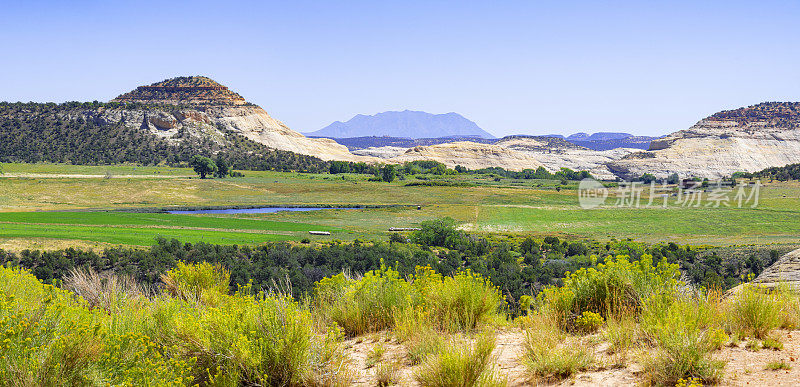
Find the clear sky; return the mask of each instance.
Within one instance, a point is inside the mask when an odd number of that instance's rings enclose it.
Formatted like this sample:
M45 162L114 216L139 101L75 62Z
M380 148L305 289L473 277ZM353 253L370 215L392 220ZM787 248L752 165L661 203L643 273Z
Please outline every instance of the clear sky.
M308 132L355 115L409 109L435 113L458 112L495 135L622 131L645 135L659 135L686 128L713 112L768 101L800 101L800 1L485 1L287 1L271 2L29 1L4 1L0 13L0 100L25 101L109 100L135 87L180 75L206 75L233 89L297 131Z

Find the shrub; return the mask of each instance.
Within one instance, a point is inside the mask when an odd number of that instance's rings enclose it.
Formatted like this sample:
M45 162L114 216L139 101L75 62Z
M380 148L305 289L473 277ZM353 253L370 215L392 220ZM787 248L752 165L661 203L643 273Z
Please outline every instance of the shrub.
M341 274L319 281L315 286L312 301L313 310L325 321L334 322L341 326L348 335L353 336L368 332L378 331L393 327L394 323L394 311L408 308L418 303L418 294L416 289L404 279L400 278L399 273L395 270L384 266L380 269L368 272L361 278L356 280Z
M461 244L466 237L463 232L456 229L456 221L450 217L422 222L420 225L420 230L414 232L411 236L412 242L426 246L437 246L453 248Z
M530 325L526 331L523 360L530 376L533 380L557 381L571 376L580 371L585 370L595 361L582 345L564 345L564 335L555 324L551 316L545 315L536 315L526 320Z
M21 271L2 268L0 276L0 348L0 385L47 386L89 384L87 376L104 349L100 334L103 315L92 312L73 300L68 293L49 285L41 285L33 276ZM14 289L17 285L26 287Z
M182 262L178 262L175 268L170 270L165 274L161 276L166 291L173 297L191 301L199 302L212 301L220 296L229 292L230 276L230 272L219 264L213 265L207 262L203 262L195 264L189 264Z
M116 312L124 305L130 302L136 303L140 305L144 303L145 299L149 292L137 284L131 277L114 275L102 276L92 269L71 268L68 276L63 283L63 288L68 290L81 297L87 302L90 308L100 307L110 312Z
M711 360L710 354L718 345L714 337L713 323L718 319L709 301L702 298L688 299L680 298L673 300L655 297L645 303L641 317L641 326L646 338L656 346L645 363L645 373L651 383L658 384L672 385L684 378L699 378L705 383L714 383L720 379L723 363Z
M424 306L439 329L451 332L470 330L500 313L505 304L505 300L498 288L494 287L489 280L469 270L459 272L452 276L444 277L434 271L429 267L417 267L413 284L422 296Z
M743 336L751 336L759 339L763 339L772 330L778 327L781 321L781 306L777 300L775 294L768 294L758 289L754 285L745 284L739 293L734 296L727 313L731 330L737 332Z
M377 365L375 373L376 377L376 383L378 387L386 387L392 385L397 384L399 380L399 367L398 363L394 362L382 362Z
M320 336L314 332L310 312L302 308L291 299L280 295L252 296L243 291L232 296L223 296L221 301L215 308L198 305L187 308L186 301L179 299L161 299L154 317L155 322L150 328L152 334L165 342L168 356L191 360L193 383L205 384L258 385L279 385L294 386L312 384L321 379L336 379L337 375L331 371L337 369L343 362L337 347L339 336L338 330L329 330L326 335Z
M142 325L137 319L144 319L149 312L146 304L127 305L123 303L112 308L116 313L107 313L98 309L90 310L85 301L51 285L42 285L35 277L24 270L0 267L0 386L35 386L88 385L180 385L188 374L188 368L182 360L162 356L161 347L148 336L141 333Z
M557 324L564 330L575 330L575 319L586 311L596 313L606 318L613 313L627 312L637 314L641 309L643 301L656 296L670 298L676 295L679 273L677 265L668 263L663 259L654 265L651 255L644 254L640 261L630 262L627 256L617 256L594 268L582 268L566 277L563 286L559 288L553 287L545 289L537 296L537 300L545 312L555 315Z
M439 386L443 387L458 386L502 386L507 384L498 378L490 367L493 360L492 353L495 346L494 337L487 335L480 335L472 346L465 342L452 341L426 360L415 373L415 378L421 386Z
M575 321L575 325L578 330L585 333L594 333L602 326L604 322L603 318L600 314L588 311L584 311Z

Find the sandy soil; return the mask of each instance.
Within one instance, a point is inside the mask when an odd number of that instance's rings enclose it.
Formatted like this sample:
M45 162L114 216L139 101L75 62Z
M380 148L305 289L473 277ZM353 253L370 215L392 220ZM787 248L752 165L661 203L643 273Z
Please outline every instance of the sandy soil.
M800 362L797 361L800 354L800 331L777 331L772 334L779 336L784 345L784 350L761 349L755 352L745 348L746 342L742 342L737 346L724 348L713 355L715 359L726 361L725 378L721 384L725 386L800 386ZM782 360L789 364L792 368L788 370L764 370L767 363Z
M526 374L522 356L524 352L524 332L516 327L496 332L495 365L496 372L507 379L509 386L630 386L642 383L641 368L635 361L638 355L634 353L623 355L608 353L609 345L596 335L567 339L581 342L593 352L596 360L593 367L568 379L556 382L539 382L531 380ZM726 347L714 353L712 358L727 361L721 386L800 386L800 331L778 331L773 334L780 337L784 345L784 350L762 349L754 352L745 348L746 341L741 342L738 346ZM382 346L385 350L381 361L399 364L399 386L418 386L413 377L418 366L411 365L407 357L407 349L388 332L380 332L351 339L345 342L347 356L351 359L351 368L354 374L353 386L376 386L375 366L367 367L367 358L376 346ZM783 360L791 365L792 369L774 371L764 369L768 362Z

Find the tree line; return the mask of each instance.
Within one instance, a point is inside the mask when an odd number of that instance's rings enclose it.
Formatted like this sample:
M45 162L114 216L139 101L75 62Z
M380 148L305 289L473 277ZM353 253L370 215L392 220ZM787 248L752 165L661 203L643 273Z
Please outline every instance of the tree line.
M441 219L422 223L419 231L407 235L393 234L389 242L335 242L311 245L277 242L254 246L220 245L204 243L188 243L160 238L148 249L121 247L108 248L100 252L70 248L56 251L25 251L14 253L0 250L0 262L29 268L37 278L47 283L57 283L68 275L70 269L78 267L91 268L100 272L110 271L131 276L141 283L154 285L159 283L161 275L181 261L195 263L204 261L222 264L231 271L231 290L250 283L257 289L282 288L297 297L306 296L316 281L345 271L355 275L379 268L382 263L394 267L403 275L412 274L418 265L427 265L447 276L465 268L487 277L500 288L512 304L523 295L535 295L546 286L559 285L565 274L583 267L593 267L611 257L622 254L637 260L644 254L653 255L655 263L665 256L670 263L679 263L684 272L694 283L725 289L735 286L750 274L757 275L769 262L755 262L755 258L740 262L725 262L715 254L699 258L701 249L672 243L651 245L625 240L614 240L604 243L593 241L566 241L552 235L541 239L530 237L504 241L494 241L457 230L452 220Z

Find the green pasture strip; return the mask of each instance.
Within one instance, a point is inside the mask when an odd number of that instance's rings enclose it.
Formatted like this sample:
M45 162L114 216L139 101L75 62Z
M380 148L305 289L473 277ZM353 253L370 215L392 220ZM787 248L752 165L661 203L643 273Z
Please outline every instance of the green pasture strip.
M112 175L162 175L166 176L181 175L194 175L194 171L190 168L177 168L162 166L140 166L129 164L107 165L90 166L88 165L52 164L46 163L36 164L14 163L2 163L2 172L16 174L20 173L43 174L63 174L68 175L72 174L89 175L104 175L108 173Z
M0 222L84 225L138 226L163 227L185 227L236 230L283 231L292 231L292 232L313 230L334 232L340 230L333 227L321 226L304 223L282 222L263 219L244 219L227 216L223 217L202 215L185 215L162 213L91 212L11 212L7 213L0 213Z
M498 207L491 206L482 208L479 226L538 232L563 232L593 236L607 236L630 237L660 235L666 236L683 235L743 236L794 235L800 240L800 210L743 209L735 208L669 208L665 209L629 208L605 208L586 210L575 207L571 209L546 209L515 207Z
M185 242L203 242L219 244L256 244L271 241L288 240L300 238L298 236L255 233L249 233L230 231L213 231L181 229L138 228L128 227L106 227L71 225L66 226L60 225L16 224L0 223L0 237L17 238L47 238L94 241L116 244L139 245L152 245L156 237L175 238Z

